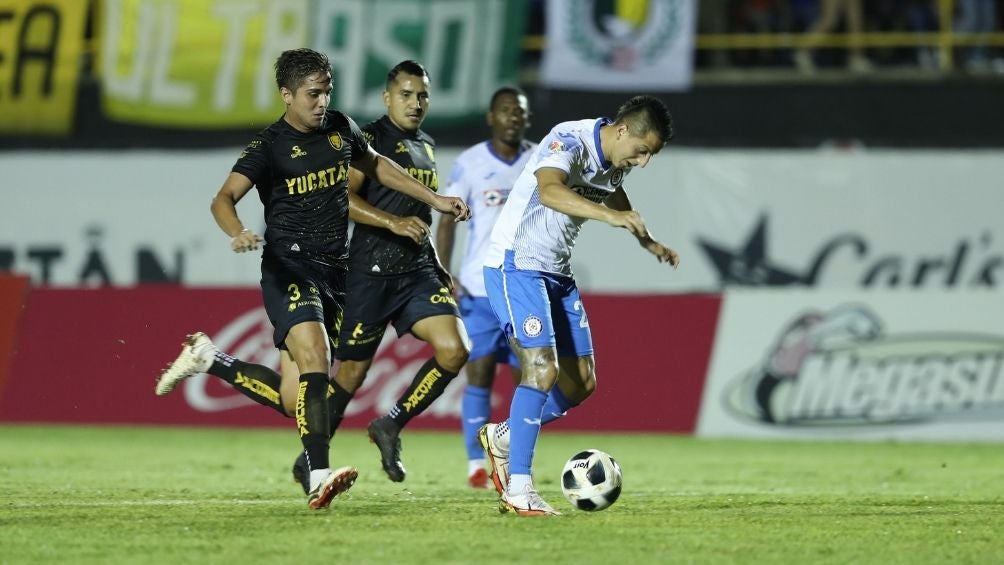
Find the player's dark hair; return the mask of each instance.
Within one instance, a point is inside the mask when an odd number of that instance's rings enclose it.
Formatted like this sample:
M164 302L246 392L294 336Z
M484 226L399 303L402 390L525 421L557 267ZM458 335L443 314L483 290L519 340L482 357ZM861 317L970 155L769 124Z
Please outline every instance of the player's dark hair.
M625 123L633 135L640 136L645 136L651 131L655 131L664 144L673 138L673 122L671 114L665 104L656 97L645 95L632 97L619 108L615 121L619 123Z
M285 51L279 56L275 63L276 81L278 88L287 88L294 93L306 80L311 75L317 73L331 73L331 65L326 55L317 51L306 48L299 48Z
M420 77L429 77L428 73L423 65L413 60L406 60L399 63L388 72L385 87L388 91L398 75L402 73Z
M525 92L520 88L513 86L504 86L497 89L493 94L490 100L489 109L493 109L498 99L502 96L508 94L512 95L516 97L522 96L526 97Z

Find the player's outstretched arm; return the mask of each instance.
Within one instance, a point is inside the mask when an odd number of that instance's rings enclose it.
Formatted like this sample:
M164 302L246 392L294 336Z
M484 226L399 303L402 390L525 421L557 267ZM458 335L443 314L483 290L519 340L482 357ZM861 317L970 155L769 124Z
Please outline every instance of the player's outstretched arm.
M470 211L465 202L461 199L454 197L446 197L439 195L415 179L395 162L381 155L371 148L367 154L352 162L352 166L383 185L403 193L429 205L434 209L442 213L453 215L457 221L463 221L469 219Z
M372 205L358 194L365 180L363 173L350 167L348 183L349 215L351 220L358 223L386 229L398 235L412 239L417 244L421 244L429 237L430 231L429 226L419 218L414 216L402 217L390 213Z
M236 172L231 172L218 192L211 202L210 210L219 227L231 238L231 247L234 252L244 252L258 249L263 239L249 229L245 228L236 211L236 205L250 190L253 186L253 182L245 176Z
M644 231L639 234L632 231L641 246L657 257L659 262L666 262L670 264L675 268L679 266L679 255L672 249L655 240L655 239L642 221L641 226ZM622 187L618 187L614 193L605 201L605 205L614 210L624 212L634 212L633 208L626 192Z
M438 251L436 244L432 244L430 247L430 253L437 273L440 279L452 294L456 288L455 281L449 270L444 265L441 259L441 255ZM452 225L454 222L441 222L439 223L448 223Z
M541 204L547 207L570 216L598 220L608 223L612 223L617 213L604 206L590 201L573 191L568 185L568 176L565 171L555 168L546 167L536 170L535 175L537 181Z
M456 226L455 222L444 221L441 219L437 226L435 242L438 255L444 266L450 266L452 263L452 254L455 240Z

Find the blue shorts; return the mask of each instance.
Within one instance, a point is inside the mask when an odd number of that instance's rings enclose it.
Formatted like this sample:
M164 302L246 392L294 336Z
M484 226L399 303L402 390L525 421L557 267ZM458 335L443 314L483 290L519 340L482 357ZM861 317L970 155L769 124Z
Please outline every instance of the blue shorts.
M465 326L472 343L470 357L473 360L492 355L497 363L506 363L513 367L519 367L519 363L510 347L497 318L493 312L488 297L476 297L464 295L460 298L459 305Z
M559 357L581 357L593 354L592 338L585 309L573 278L546 272L517 269L513 262L512 251L507 251L502 268L484 267L484 279L491 306L507 337L513 335L522 348L555 347Z

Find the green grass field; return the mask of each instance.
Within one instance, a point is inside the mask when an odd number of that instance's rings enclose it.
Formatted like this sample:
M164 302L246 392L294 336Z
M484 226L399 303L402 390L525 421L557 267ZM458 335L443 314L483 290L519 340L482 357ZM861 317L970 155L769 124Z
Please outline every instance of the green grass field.
M601 435L543 434L537 453L537 483L545 498L566 513L561 517L521 518L498 514L494 493L467 489L459 434L405 432L403 457L410 473L405 483L390 483L380 470L377 452L360 430L345 430L335 439L332 464L354 464L361 473L354 488L334 501L329 511L309 511L288 470L298 448L293 430L184 429L0 426L0 563L570 563L1004 563L1004 450L1001 445L712 441L652 435ZM576 511L562 499L557 479L565 458L587 446L612 452L624 469L624 492L616 505L599 514Z

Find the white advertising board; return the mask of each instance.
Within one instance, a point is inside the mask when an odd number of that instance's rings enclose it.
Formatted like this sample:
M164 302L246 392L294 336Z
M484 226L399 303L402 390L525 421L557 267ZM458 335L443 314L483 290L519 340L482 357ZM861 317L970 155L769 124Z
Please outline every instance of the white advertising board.
M1004 227L1004 151L752 151L679 149L669 146L644 169L631 172L625 186L655 236L678 251L683 262L677 271L657 262L626 232L592 221L584 227L573 253L573 264L581 289L593 292L658 292L713 291L740 286L797 286L852 290L907 289L999 289L1004 283ZM67 286L98 284L128 285L165 279L192 285L256 284L259 276L256 256L233 254L209 213L208 205L241 150L236 148L203 151L11 152L0 154L4 203L0 211L0 267L29 273L36 282ZM255 194L248 194L239 209L249 226L262 230L261 207ZM436 153L441 176L446 176L461 148L440 148Z
M992 293L910 292L837 292L794 290L744 290L727 292L721 310L712 359L704 389L697 431L699 436L821 439L987 441L1004 441L1004 324L1004 303Z

